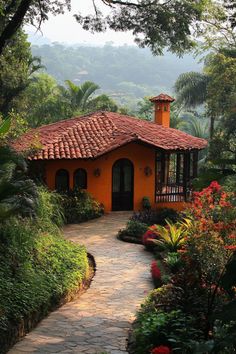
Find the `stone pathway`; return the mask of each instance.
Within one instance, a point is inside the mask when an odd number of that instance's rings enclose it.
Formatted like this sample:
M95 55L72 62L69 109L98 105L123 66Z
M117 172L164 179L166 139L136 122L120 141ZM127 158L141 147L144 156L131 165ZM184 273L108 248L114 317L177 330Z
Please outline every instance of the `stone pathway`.
M152 256L140 245L126 243L116 239L117 231L124 226L130 214L122 212L114 212L92 221L77 225L70 225L64 228L65 238L86 245L88 251L95 257L97 268L95 276L89 289L78 299L63 306L51 314L45 319L29 334L9 351L9 354L32 353L63 353L100 354L104 353L115 354L123 354L127 353L126 349L128 333L131 324L135 317L136 312L145 296L152 287L149 270Z

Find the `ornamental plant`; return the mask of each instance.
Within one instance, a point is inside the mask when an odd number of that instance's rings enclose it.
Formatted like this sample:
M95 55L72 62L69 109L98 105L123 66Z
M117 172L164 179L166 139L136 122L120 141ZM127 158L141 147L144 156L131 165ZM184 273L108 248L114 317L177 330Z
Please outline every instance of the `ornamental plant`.
M159 267L157 263L158 262L154 260L153 262L152 260L151 267L151 273L152 277L155 287L160 287L162 283L161 274L160 268Z
M208 187L199 192L194 192L193 204L188 213L193 220L197 223L200 231L205 231L209 230L216 231L222 238L234 232L236 228L236 209L232 203L233 197L233 193L226 193L220 185L214 180Z
M157 232L154 232L155 226L151 226L143 235L143 236L142 240L143 244L147 250L151 250L150 251L154 249L155 245L153 241L154 240L156 240L158 236Z
M236 286L236 278L233 273L230 276L228 270L234 256L236 248L236 218L235 209L232 204L230 198L230 194L226 193L223 189L217 182L213 181L208 188L206 188L199 193L194 193L193 207L186 213L192 217L192 223L185 240L184 251L182 257L186 264L194 264L195 276L195 284L192 278L192 283L195 287L203 290L201 311L205 324L204 333L206 341L211 338L214 325L215 314L220 313L222 308L231 301L230 297L235 298L235 291L231 290ZM191 268L186 265L186 273Z
M175 224L170 222L166 219L166 226L156 225L153 229L153 230L158 236L157 240L153 240L154 244L160 247L164 250L171 252L175 252L184 244L186 236L187 236L188 230L191 225L191 223L190 219L184 219L184 221L175 223Z

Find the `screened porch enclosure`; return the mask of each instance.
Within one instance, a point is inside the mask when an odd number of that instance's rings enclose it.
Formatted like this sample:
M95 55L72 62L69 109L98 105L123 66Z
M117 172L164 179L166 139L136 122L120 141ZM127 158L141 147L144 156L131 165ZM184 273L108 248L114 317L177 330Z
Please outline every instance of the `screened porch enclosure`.
M198 151L192 151L184 152L181 151L177 152L156 152L156 181L155 196L156 202L186 202L191 200L192 194L192 181L197 175Z

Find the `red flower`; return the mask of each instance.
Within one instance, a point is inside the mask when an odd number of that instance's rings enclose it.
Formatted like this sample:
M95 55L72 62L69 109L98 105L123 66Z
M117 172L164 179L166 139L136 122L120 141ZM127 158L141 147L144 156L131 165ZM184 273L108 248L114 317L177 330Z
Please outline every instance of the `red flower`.
M214 189L214 191L218 192L221 188L221 187L217 181L212 181L209 187L209 188Z
M236 245L230 245L223 247L228 250L235 251L236 249Z
M150 230L148 230L148 232L147 230L143 236L142 240L144 245L147 246L154 246L154 243L151 241L157 238L157 234Z
M169 347L165 346L159 346L157 347L156 347L151 350L151 354L169 354L171 353L171 349Z
M152 261L151 266L151 272L153 279L161 279L161 272L158 266L156 261Z

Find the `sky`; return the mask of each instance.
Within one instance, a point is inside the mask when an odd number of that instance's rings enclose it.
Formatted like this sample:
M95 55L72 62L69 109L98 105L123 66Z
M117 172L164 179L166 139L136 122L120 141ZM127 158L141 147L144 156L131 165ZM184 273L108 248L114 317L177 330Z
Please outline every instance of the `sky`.
M31 26L26 26L26 32L31 34L31 39L35 44L42 41L43 38L48 39L52 42L61 42L69 44L77 44L75 43L94 45L102 45L108 42L112 42L116 45L120 45L127 44L131 45L134 44L133 38L131 33L124 32L120 32L108 31L104 33L97 33L93 34L87 31L84 31L79 24L78 24L73 16L76 13L80 12L83 14L93 13L94 11L93 7L92 0L71 0L72 7L71 12L67 12L63 15L54 16L50 16L48 21L41 25L41 34L39 31L35 35L35 28ZM97 0L97 3L104 13L108 13L108 7L103 4L100 0Z

